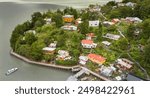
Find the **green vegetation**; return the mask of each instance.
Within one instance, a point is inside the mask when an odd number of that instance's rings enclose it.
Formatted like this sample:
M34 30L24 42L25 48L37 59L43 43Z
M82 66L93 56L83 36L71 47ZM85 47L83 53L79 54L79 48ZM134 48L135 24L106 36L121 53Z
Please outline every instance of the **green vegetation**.
M58 10L54 12L50 11L44 13L36 12L32 14L31 20L19 25L13 30L12 35L10 41L13 51L32 60L39 61L44 61L48 63L55 61L56 64L61 65L68 66L72 66L78 64L78 60L80 55L86 55L92 53L98 54L104 56L108 60L103 64L107 66L110 64L114 63L117 58L122 57L132 59L126 54L130 54L132 58L140 64L148 73L150 76L150 18L150 0L123 0L123 3L132 2L136 3L134 7L123 6L119 6L116 2L112 1L101 7L101 12L97 11L90 11L90 9L81 10L77 10L73 8L69 7L63 10L58 9ZM78 30L74 31L67 31L60 28L66 24L63 20L62 16L67 14L74 15L74 20L71 24L75 25L75 20L81 17L82 23L78 25ZM92 38L95 43L97 43L97 47L93 49L86 49L81 46L81 40L86 38L86 33L94 33L96 37ZM58 50L67 50L72 58L69 60L56 60ZM53 41L57 41L57 46L56 50L54 54L44 54L42 50L45 47L49 46L49 44L55 42ZM120 19L127 17L138 17L144 21L141 23L129 23ZM122 21L114 25L105 27L102 23L104 20L110 21L114 18L118 18ZM115 34L120 35L124 35L118 40L113 40L101 37L107 33ZM100 20L100 23L98 27L89 27L89 20ZM139 76L144 77L144 76L137 66L133 68L132 72ZM93 71L99 67L92 62L88 62L87 67ZM112 44L108 47L100 43L103 41L108 41ZM46 24L45 18L51 18L52 20L50 24ZM32 32L27 32L30 30L35 30L36 34ZM136 36L135 31L140 31ZM94 5L91 5L89 7L93 9Z

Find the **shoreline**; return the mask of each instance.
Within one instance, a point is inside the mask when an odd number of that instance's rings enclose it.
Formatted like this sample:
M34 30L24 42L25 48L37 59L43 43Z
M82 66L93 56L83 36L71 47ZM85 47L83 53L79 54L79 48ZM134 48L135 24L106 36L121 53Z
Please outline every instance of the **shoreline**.
M28 64L33 64L45 66L54 68L68 70L72 70L72 68L77 67L79 66L66 67L66 66L57 65L45 63L34 61L33 61L29 59L14 52L13 51L12 49L10 52L11 56L12 55L19 59L24 61L25 62L30 63Z
M54 68L61 69L65 70L72 71L73 68L79 67L85 70L86 70L91 74L103 80L107 81L111 81L111 80L94 72L82 66L77 65L70 67L63 66L59 65L50 64L46 63L38 62L30 60L29 59L14 52L12 51L14 50L10 50L10 54L15 57L19 59L24 61L25 62L30 63L28 64L33 64L43 66Z

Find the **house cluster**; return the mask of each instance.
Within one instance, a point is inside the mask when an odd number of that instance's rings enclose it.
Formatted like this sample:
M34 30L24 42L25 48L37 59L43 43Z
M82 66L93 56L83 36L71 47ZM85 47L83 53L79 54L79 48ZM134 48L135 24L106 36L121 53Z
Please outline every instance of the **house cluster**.
M129 60L124 58L119 58L121 59L117 59L116 62L115 66L120 69L123 70L130 70L133 66L134 63L133 62Z
M134 23L137 24L135 23L140 23L144 20L139 19L141 18L135 17L125 17L127 18L123 18L120 20L128 23Z
M100 70L100 75L102 75L106 77L111 78L118 81L124 80L128 77L124 75L126 74L123 74L123 71L130 71L128 70L132 69L134 63L131 61L125 58L120 58L116 60L116 63L112 64L109 65L111 66L107 66L107 67L103 65L101 66L99 70ZM117 76L113 74L119 74Z
M68 51L64 50L59 50L58 53L56 60L69 60L73 57L70 56Z
M96 48L97 46L97 44L93 42L95 41L91 40L95 37L96 37L94 33L89 33L87 34L86 35L86 39L83 39L81 42L81 46L82 44L83 48L91 49L92 48Z
M101 65L106 62L106 58L103 57L103 56L91 53L86 56L80 56L79 59L79 64L84 65L86 64L88 60L92 61L92 62L97 64L100 65Z
M133 8L135 7L136 3L130 2L125 3L119 2L117 2L117 5L118 7L125 6Z

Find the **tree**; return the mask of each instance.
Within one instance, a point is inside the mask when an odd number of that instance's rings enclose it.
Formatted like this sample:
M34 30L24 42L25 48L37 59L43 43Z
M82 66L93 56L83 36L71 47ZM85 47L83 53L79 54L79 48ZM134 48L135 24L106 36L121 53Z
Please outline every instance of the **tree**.
M131 24L131 26L130 24L127 30L127 33L126 34L129 39L132 39L134 35L135 30L135 26Z
M84 21L84 22L78 25L79 30L81 33L82 34L87 34L89 31L89 26L88 21Z
M123 39L120 39L114 43L115 48L119 50L127 50L128 48L128 40L125 38L121 38Z
M33 33L31 32L29 32L25 34L25 42L29 45L30 45L37 40L37 39Z
M33 24L40 18L42 18L42 14L40 12L36 12L32 14L32 24Z
M31 54L31 47L28 45L22 45L18 47L20 48L17 49L17 53L28 58L32 57L31 56L30 52Z
M76 20L78 18L78 14L77 10L71 7L66 7L64 10L64 14L66 14L73 15Z
M144 20L144 22L142 24L142 32L143 30L142 36L146 39L148 39L150 36L150 19L148 19Z
M150 64L150 42L149 44L145 46L144 51L144 61L148 64Z
M105 5L110 6L116 6L117 5L115 1L110 1Z
M120 11L118 10L112 10L109 15L109 18L112 18L110 19L114 18L118 18L122 17Z
M112 6L105 5L101 7L101 12L107 14L112 10Z
M43 43L45 42L38 41L35 41L31 46L31 59L36 60L34 61L38 61L42 60L43 56L43 50L42 52L43 47L47 46Z
M91 13L87 12L83 12L81 17L83 21L87 21L89 18L89 14Z
M54 60L55 59L55 55L53 54L45 54L43 57L46 62L49 62Z
M138 17L142 19L145 19L150 17L150 9L149 11L150 7L149 3L150 5L150 0L141 0L141 2L138 2L134 9L134 16Z
M62 26L63 26L63 22L62 15L58 13L55 13L52 18L52 22L53 20L56 24L56 27L59 28Z
M117 30L117 27L114 25L112 25L108 27L107 30L109 32L113 32Z
M35 28L43 26L45 23L44 19L43 18L39 18L35 23L34 26Z

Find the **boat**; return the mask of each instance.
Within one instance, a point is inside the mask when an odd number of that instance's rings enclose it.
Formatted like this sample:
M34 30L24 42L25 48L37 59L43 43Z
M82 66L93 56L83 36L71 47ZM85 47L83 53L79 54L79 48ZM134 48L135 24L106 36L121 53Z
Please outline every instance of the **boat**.
M14 68L10 69L6 72L8 73L5 73L5 75L9 75L13 73L19 69L17 68Z

